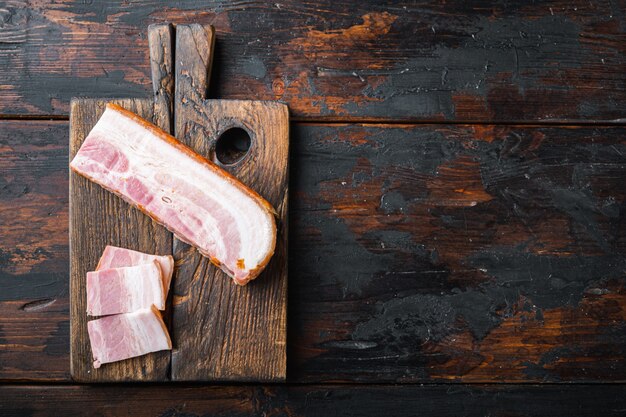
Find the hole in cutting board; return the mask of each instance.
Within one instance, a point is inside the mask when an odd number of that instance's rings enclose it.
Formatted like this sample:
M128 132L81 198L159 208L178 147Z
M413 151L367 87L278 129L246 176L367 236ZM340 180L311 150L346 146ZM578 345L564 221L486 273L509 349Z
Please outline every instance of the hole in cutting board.
M235 127L226 130L219 136L216 142L215 155L219 162L224 165L231 165L241 160L249 151L251 144L251 139L249 133L241 128Z

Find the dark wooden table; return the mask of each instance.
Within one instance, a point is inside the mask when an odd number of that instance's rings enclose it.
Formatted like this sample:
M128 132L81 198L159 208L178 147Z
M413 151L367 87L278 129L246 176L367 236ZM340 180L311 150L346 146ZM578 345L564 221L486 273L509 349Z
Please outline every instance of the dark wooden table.
M192 1L152 2L0 0L0 353L0 415L92 415L119 416L284 415L295 416L364 415L517 415L626 415L626 183L626 3L622 1L542 1L408 2L282 1ZM146 26L163 21L211 23L216 27L217 43L210 97L279 100L288 104L292 114L290 230L288 385L76 385L69 377L68 248L68 106L70 97L147 97L151 91Z

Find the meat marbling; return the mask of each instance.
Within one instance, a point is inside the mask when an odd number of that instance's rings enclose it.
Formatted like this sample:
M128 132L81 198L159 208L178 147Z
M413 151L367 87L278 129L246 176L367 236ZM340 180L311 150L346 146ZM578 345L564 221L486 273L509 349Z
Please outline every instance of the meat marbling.
M154 259L152 262L135 266L105 269L87 273L86 285L87 295L87 314L94 316L100 316L131 312L154 305L159 310L165 310L166 293L163 283L160 264Z
M103 364L122 360L162 350L170 350L172 346L170 338L160 313L154 306L129 313L104 317L87 323L93 358L93 368L98 368Z
M172 256L167 255L161 256L148 254L128 249L108 245L105 249L96 267L96 271L104 269L126 267L149 263L153 261L157 261L161 269L163 284L166 298L169 291L174 267L174 260Z

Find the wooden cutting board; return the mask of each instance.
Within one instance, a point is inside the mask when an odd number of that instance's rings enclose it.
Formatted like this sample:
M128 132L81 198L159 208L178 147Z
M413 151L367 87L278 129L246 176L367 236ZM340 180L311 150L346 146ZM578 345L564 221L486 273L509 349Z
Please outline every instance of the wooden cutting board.
M287 237L289 125L287 106L273 102L230 100L207 100L205 96L209 82L215 31L211 26L191 25L156 25L149 28L149 37L154 99L76 99L71 102L70 131L70 159L74 156L102 113L107 102L114 102L136 113L176 136L179 140L233 174L269 201L277 211L278 234L276 252L264 272L255 280L243 287L238 286L192 247L178 240L164 228L111 193L70 171L70 222L71 372L74 379L86 382L143 381L284 381L286 374ZM172 254L176 264L171 294L164 317L173 341L173 350L154 353L94 369L87 328L86 301L85 279L87 271L94 270L105 245L115 245L154 254ZM246 132L249 139L249 149L241 159L234 161L235 156L241 156ZM235 147L226 141L235 136Z

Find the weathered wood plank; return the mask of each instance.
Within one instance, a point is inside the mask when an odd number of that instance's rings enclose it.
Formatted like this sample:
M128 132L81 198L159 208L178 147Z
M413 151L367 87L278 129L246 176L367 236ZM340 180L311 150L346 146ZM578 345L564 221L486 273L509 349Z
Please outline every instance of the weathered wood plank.
M68 380L69 374L68 234L68 177L67 122L35 121L0 121L0 226L2 233L0 244L0 380Z
M174 255L177 266L174 279L173 334L176 345L172 354L171 376L173 380L214 380L283 381L286 377L287 241L289 127L287 106L274 102L205 100L211 68L213 44L215 40L213 28L199 25L178 25L176 29L176 48L175 131L178 139L209 159L217 163L263 197L276 209L278 233L275 253L265 270L253 281L243 287L235 285L228 276L195 250L181 241L174 241ZM220 162L218 147L219 136L233 128L243 129L249 136L249 149L239 161L228 164Z
M0 32L0 73L4 74L0 98L0 114L67 114L72 96L103 97L146 97L150 88L150 63L146 32L148 24L165 22L213 24L217 30L216 67L210 98L281 100L289 105L293 116L301 118L427 120L621 120L626 113L626 44L623 2L590 2L586 0L551 0L538 3L501 1L447 2L367 1L330 0L311 2L291 0L277 2L203 2L179 0L163 4L145 0L97 5L76 0L26 2L11 0L2 11L4 23Z
M181 123L181 131L194 132L189 138L198 150L205 150L205 155L216 161L216 140L220 134L235 125L246 129L251 135L251 148L240 162L222 166L262 196L275 208L278 232L275 252L266 268L256 279L242 287L235 284L232 279L189 246L181 242L173 247L177 266L174 282L173 335L177 343L172 356L172 380L224 380L283 381L286 377L287 299L287 235L289 130L287 108L281 104L255 101L230 101L208 100L198 105L189 100L190 108L203 109L199 114L177 111L176 124ZM195 130L189 126L203 126Z
M97 387L76 386L0 386L0 413L5 417L73 415L71 416L91 416L96 410L101 417L114 417L122 415L143 416L249 416L280 415L316 417L333 415L350 416L413 416L417 415L440 416L483 416L488 415L530 417L549 415L557 417L583 416L622 416L626 407L626 386L572 385L566 387L553 385L520 385L424 386L276 386L154 386L143 387L118 385Z
M38 297L24 297L18 300L7 300L5 296L0 296L0 380L9 381L66 381L70 378L69 359L69 329L68 298L66 294L55 294L50 290L50 296ZM18 278L26 282L29 277L23 276ZM5 284L5 279L0 279Z
M102 187L71 171L69 196L70 216L70 338L71 374L74 379L83 382L132 381L164 381L169 379L170 351L157 352L119 362L108 364L97 369L93 368L93 357L87 332L86 295L86 272L94 270L106 245L118 246L153 254L165 255L171 253L172 243L171 233L145 215ZM70 121L70 160L76 154L88 134L104 111L106 101L94 99L73 100ZM152 99L120 99L112 101L148 120L153 121L155 112Z
M415 382L444 381L626 381L625 333L626 297L624 270L626 240L624 222L626 194L622 181L626 175L624 127L437 126L387 125L291 125L290 274L288 381L364 381ZM67 136L66 122L28 121L0 121L0 224L9 225L0 244L0 379L67 378L68 371ZM33 308L19 308L41 299Z
M292 136L297 138L294 150L298 168L292 175L291 253L298 272L290 273L290 324L291 351L290 374L298 380L414 381L419 380L517 380L626 380L624 324L626 317L626 230L624 226L626 161L623 128L559 128L492 126L309 126L295 125Z

